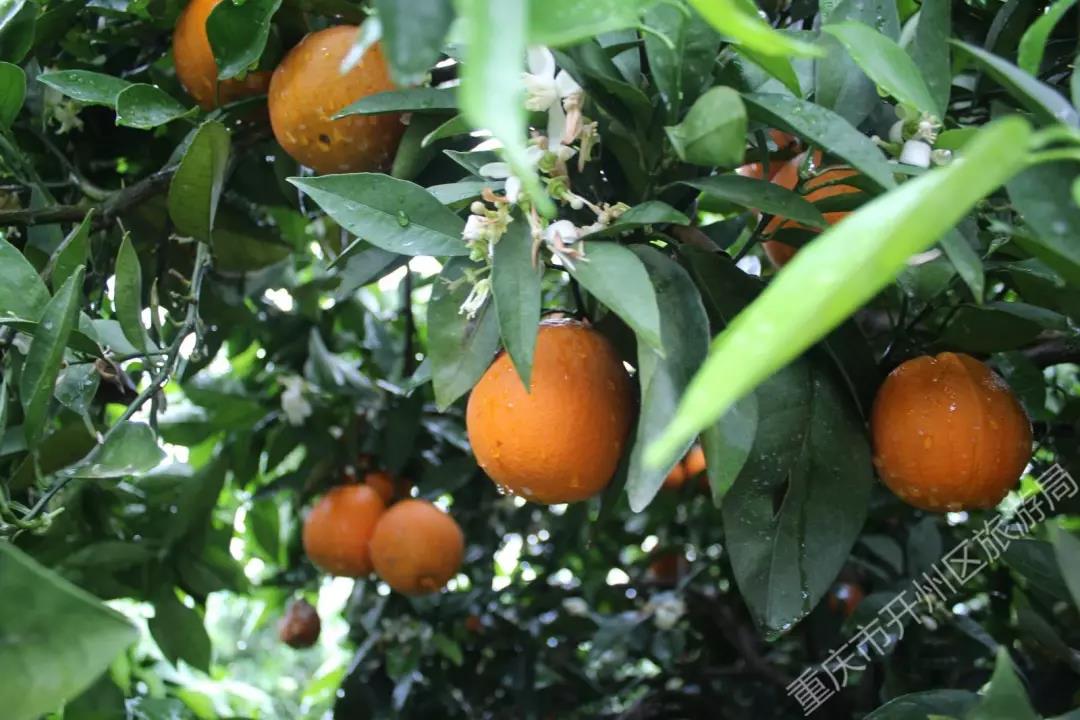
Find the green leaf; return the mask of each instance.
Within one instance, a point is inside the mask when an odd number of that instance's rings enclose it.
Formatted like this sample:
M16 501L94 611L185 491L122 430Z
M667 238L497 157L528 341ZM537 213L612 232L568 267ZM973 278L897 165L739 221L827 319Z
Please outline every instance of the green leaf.
M893 170L878 147L865 135L837 114L819 105L788 96L773 94L751 94L742 96L749 109L751 118L770 126L788 131L803 138L846 161L866 176L879 189L888 189L894 186Z
M410 112L437 112L452 111L457 108L457 97L455 88L414 87L382 92L364 97L349 105L337 113L334 117L338 118L354 115L373 115L387 113Z
M458 98L462 112L476 128L488 130L503 146L503 152L514 173L522 182L524 190L544 216L554 216L554 204L542 187L529 159L526 146L527 131L524 103L523 63L527 49L526 33L528 26L525 3L505 3L498 0L460 0L459 5L459 19L466 48L466 56L462 70ZM549 4L546 10L554 15L558 12L557 7ZM499 102L492 102L493 97L499 98Z
M192 237L202 242L211 243L214 223L230 152L231 140L228 130L218 121L207 121L195 132L172 179L168 194L168 212L179 234Z
M1033 708L1022 683L1016 674L1007 647L998 648L994 672L986 689L979 702L965 717L971 720L1040 720L1040 716Z
M788 58L782 57L765 55L744 46L732 46L737 53L758 66L767 73L778 80L797 97L802 97L803 93L798 75Z
M115 108L119 94L124 90L131 86L130 82L105 74L83 70L64 70L43 73L37 76L38 81L58 91L62 94L85 104L100 105Z
M920 10L914 37L908 49L934 101L938 117L944 117L950 99L952 78L952 66L948 42L951 32L951 0L924 0Z
M23 0L0 0L0 60L20 63L33 46L35 36L38 7L36 3Z
M1063 578L1072 596L1075 607L1080 608L1080 540L1076 536L1057 526L1050 524L1049 529L1052 543L1054 547L1057 562Z
M454 15L451 0L375 0L375 7L382 25L382 41L394 81L399 85L415 85L424 79L428 71L439 58L445 36Z
M643 33L645 50L652 78L668 109L668 118L675 119L680 116L682 108L696 100L707 83L717 59L720 37L697 13L687 12L680 5L661 3L648 9L644 16L644 25L652 29L654 33ZM670 45L655 33L660 33L670 41Z
M434 285L428 309L429 355L432 365L432 378L437 406L444 410L472 388L491 364L498 347L499 332L497 319L491 303L486 303L471 320L459 310L471 290L471 284L465 280L465 271L476 266L464 259L455 258L446 264Z
M758 15L756 7L751 3L738 0L690 0L690 4L721 33L735 43L767 56L792 56L815 57L822 55L821 50L813 45L795 39L789 35L775 30Z
M480 198L484 189L489 188L495 190L501 190L503 185L500 181L478 180L465 180L458 182L428 187L427 191L441 203L452 207L467 204L473 200Z
M633 207L622 214L617 220L607 227L588 234L586 238L595 238L618 235L637 228L655 225L690 225L691 221L687 216L666 203L656 200L650 200Z
M195 111L186 107L167 93L154 85L140 83L129 86L120 92L116 98L117 124L138 129L152 129L190 114ZM230 6L233 3L220 3L217 7Z
M935 714L961 718L979 699L975 693L964 690L933 690L904 695L894 698L866 716L863 720L925 720Z
M943 112L938 106L922 78L916 65L903 49L891 39L862 23L850 21L826 26L822 29L838 39L868 76L879 86L899 101L922 111L942 116Z
M948 166L926 173L864 206L805 246L757 299L714 341L710 355L691 385L665 435L650 448L649 462L663 466L687 440L718 419L731 405L826 334L873 297L905 267L908 257L929 247L955 225L974 204L1000 186L1024 165L1031 130L1025 121L1016 117L1002 119L984 127L962 156Z
M142 276L140 262L129 235L125 234L122 240L116 261L115 286L114 299L117 319L126 337L137 350L146 351L148 344L148 337L142 321Z
M641 512L651 502L678 458L665 466L654 468L646 467L641 460L644 449L662 431L694 373L706 356L709 340L709 325L701 299L687 271L651 246L635 246L632 251L643 263L652 283L661 320L660 327L663 355L655 348L643 343L638 344L638 364L641 398L635 441L631 454L626 486L630 507L635 512ZM686 442L682 453L689 449L691 442Z
M26 93L26 77L24 72L19 66L5 62L0 62L0 128L10 128L22 107Z
M48 408L63 359L68 340L75 326L82 297L83 268L79 268L68 280L46 306L34 335L22 372L20 384L20 394L24 409L24 432L28 447L35 448L45 426Z
M436 650L447 659L455 665L459 667L463 665L464 659L463 653L459 644L452 639L441 633L436 633L432 638L432 642Z
M605 33L626 28L638 27L641 13L658 0L594 0L584 3L579 0L545 0L541 2L530 2L527 26L529 44L562 47Z
M749 459L759 423L759 413L756 393L751 393L738 401L714 424L703 431L701 438L707 465L707 474L714 506L719 507Z
M394 177L406 180L414 180L426 169L429 164L438 154L438 148L431 146L425 146L423 142L424 138L441 124L442 116L417 114L413 116L402 137L395 154L390 174Z
M533 266L531 249L532 245L530 229L524 218L516 216L504 236L495 244L491 275L492 294L501 337L525 388L531 388L531 370L541 312L541 289L542 269Z
M97 479L123 477L147 472L158 466L165 456L158 444L152 429L147 424L128 421L111 432L104 443L96 447L78 464L64 471L64 474L72 477Z
M178 600L172 588L168 588L154 601L155 615L148 623L152 636L166 658L175 666L180 659L197 669L208 673L212 648L201 615L195 610L187 607Z
M1038 76L1049 37L1054 28L1063 18L1068 11L1076 4L1076 0L1057 0L1028 27L1020 41L1018 49L1017 65L1022 70L1033 76Z
M680 124L664 127L668 138L680 159L697 165L710 166L733 167L742 163L746 144L747 119L746 111L739 93L727 87L714 87L698 98Z
M51 285L55 292L81 266L85 266L89 258L91 222L95 210L91 209L87 213L82 222L73 229L64 240L53 256L51 272L49 276Z
M940 341L947 346L974 353L992 353L1020 348L1034 340L1047 327L1055 329L1068 327L1064 317L1051 311L1022 303L993 302L980 306L963 304L955 307L948 324L941 333Z
M625 247L613 242L592 241L582 243L586 255L583 259L575 261L570 273L574 279L631 327L642 342L655 348L661 349L660 321L656 298L647 272L639 257Z
M796 193L773 183L732 174L711 176L697 180L683 181L683 184L693 187L709 197L730 202L743 207L790 219L815 228L826 228L826 222L820 211L812 204Z
M1024 107L1033 113L1044 123L1062 122L1074 126L1080 125L1080 115L1067 99L1054 90L1005 60L975 46L954 39L949 41L965 55L971 58Z
M219 2L213 8L206 21L206 31L215 59L220 80L240 77L259 61L266 45L273 16L281 5L281 0L246 0L242 3L230 2Z
M424 137L422 142L422 146L429 146L438 140L463 135L469 133L471 128L466 118L462 115L456 115L448 120Z
M1051 543L1039 540L1024 538L1011 541L1004 552L1003 559L1010 568L1024 577L1032 589L1066 602L1072 601L1071 592L1059 568L1054 547Z
M469 254L461 235L465 223L423 188L410 182L377 173L358 173L305 178L289 178L289 182L301 189L337 222L350 232L383 249L405 255L455 256Z
M60 372L55 391L56 399L67 408L80 415L86 413L98 389L100 377L93 363L83 363L75 365L71 365Z
M874 85L838 40L826 34L820 34L820 43L826 51L826 56L817 60L814 67L814 99L816 103L834 111L854 126L860 126L881 100ZM847 21L857 21L872 26L895 41L900 37L900 22L896 3L891 0L840 0L839 2L821 3L820 16L822 25Z
M971 246L960 232L953 230L946 234L939 243L949 260L970 290L976 303L982 303L985 285L984 269L981 257Z
M0 596L9 604L4 613L8 620L0 625L0 674L5 680L0 686L0 699L6 719L14 720L32 720L57 709L67 700L74 698L104 672L115 657L138 639L138 632L127 620L84 591L37 563L9 542L0 543Z
M1080 286L1080 245L1075 241L1080 235L1080 208L1071 199L1070 185L1080 169L1080 163L1065 161L1034 166L1017 175L1007 185L1009 197L1035 236L1019 235L1014 238L1023 248L1049 265L1075 286Z
M0 237L0 317L8 316L37 321L49 300L49 293L36 270L17 248L4 239Z

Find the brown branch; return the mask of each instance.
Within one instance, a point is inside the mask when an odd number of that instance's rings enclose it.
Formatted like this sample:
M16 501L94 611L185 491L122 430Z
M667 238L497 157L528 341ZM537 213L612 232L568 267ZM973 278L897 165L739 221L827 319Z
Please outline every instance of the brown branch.
M175 171L175 167L169 167L158 171L129 186L113 192L99 205L58 205L35 209L0 210L0 226L30 226L73 222L81 222L91 208L97 209L93 223L95 230L107 227L114 223L118 215L166 190Z
M1072 337L1059 337L1045 340L1027 348L1022 351L1027 358L1040 367L1044 368L1064 363L1080 363L1080 338Z

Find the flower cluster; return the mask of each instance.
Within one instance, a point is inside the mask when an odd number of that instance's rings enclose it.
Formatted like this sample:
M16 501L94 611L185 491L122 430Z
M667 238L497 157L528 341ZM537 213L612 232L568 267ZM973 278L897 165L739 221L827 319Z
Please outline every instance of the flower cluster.
M934 150L933 146L937 141L943 126L939 118L928 113L921 113L899 104L896 109L898 120L891 128L887 142L875 137L875 141L898 158L901 163L927 169L932 164L940 165L947 164L951 159L951 152L943 149Z

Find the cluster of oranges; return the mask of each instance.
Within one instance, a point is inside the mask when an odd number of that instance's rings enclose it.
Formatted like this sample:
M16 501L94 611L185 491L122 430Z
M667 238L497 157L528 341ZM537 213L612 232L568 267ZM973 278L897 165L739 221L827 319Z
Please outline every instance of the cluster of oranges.
M464 535L455 520L427 500L407 498L395 501L404 485L383 472L369 472L360 484L344 484L331 489L314 505L304 522L302 537L306 555L316 566L333 575L358 578L374 572L393 589L406 595L422 595L438 591L455 575L461 566L464 550Z
M393 156L404 130L400 115L391 113L367 116L354 115L334 120L334 115L358 99L393 88L387 65L378 42L370 47L353 67L343 74L342 69L359 31L356 26L336 26L309 34L288 53L272 74L265 71L248 72L244 78L219 81L217 65L207 36L206 21L220 0L192 0L180 15L173 34L173 53L177 76L189 94L205 110L245 97L267 92L271 125L277 141L295 160L322 173L371 171L386 167Z

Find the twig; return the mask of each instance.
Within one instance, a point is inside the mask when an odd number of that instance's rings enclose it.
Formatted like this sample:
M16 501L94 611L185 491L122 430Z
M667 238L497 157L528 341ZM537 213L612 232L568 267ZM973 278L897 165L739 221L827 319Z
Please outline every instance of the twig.
M58 205L34 209L0 210L0 226L30 226L72 222L81 222L90 208L95 206L98 210L93 222L94 230L110 226L120 213L164 191L175 171L175 167L169 167L158 171L127 187L112 193L103 202L96 206L68 205Z
M1025 356L1039 367L1044 368L1065 363L1080 363L1080 339L1069 337L1060 337L1046 340L1027 348L1022 351Z

